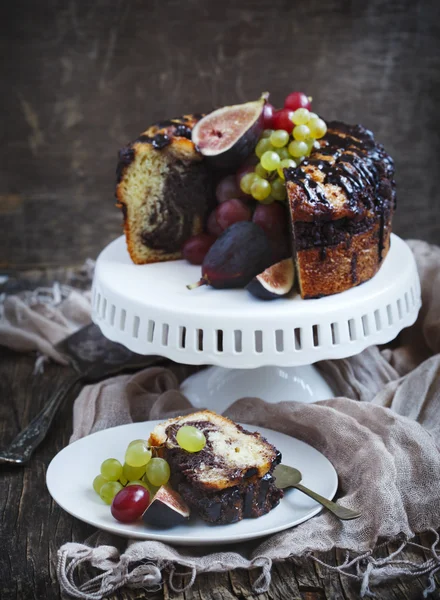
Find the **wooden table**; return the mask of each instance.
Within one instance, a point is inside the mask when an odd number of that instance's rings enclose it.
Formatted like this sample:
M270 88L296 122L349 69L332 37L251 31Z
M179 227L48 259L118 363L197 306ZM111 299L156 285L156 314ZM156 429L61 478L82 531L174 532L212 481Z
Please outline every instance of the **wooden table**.
M83 542L94 532L94 528L70 516L53 502L45 486L45 472L50 459L68 443L72 427L72 405L75 395L74 391L57 414L48 436L25 468L0 465L0 600L49 600L62 598L56 576L57 549L67 541ZM147 595L143 590L123 591L112 597L112 600L133 600L146 597L152 600L231 600L235 599L282 600L353 600L359 597L359 585L321 566L310 559L292 560L273 565L271 588L267 594L254 595L251 590L252 583L258 576L258 572L238 571L220 574L213 573L199 576L191 589L184 593L174 593L164 580L163 590ZM48 400L51 391L62 383L69 369L49 362L42 375L34 375L35 356L21 355L0 347L0 447L6 446L43 406ZM409 581L399 580L377 589L377 598L385 600L419 600L427 583L424 578ZM34 271L8 283L8 292L54 278L55 271ZM332 565L342 564L345 557L343 552L334 551L319 555L321 559ZM408 550L400 557L419 561L424 558L421 550ZM398 547L395 543L382 549L383 557ZM57 271L57 278L60 282L66 275L66 271ZM419 541L427 547L429 540L422 537ZM435 592L430 598L440 598L440 592ZM440 587L440 572L436 580Z

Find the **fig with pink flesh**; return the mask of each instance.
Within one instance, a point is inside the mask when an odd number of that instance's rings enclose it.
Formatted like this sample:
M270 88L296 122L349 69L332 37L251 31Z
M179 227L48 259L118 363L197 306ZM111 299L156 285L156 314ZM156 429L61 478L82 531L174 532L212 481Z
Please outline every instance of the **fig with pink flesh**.
M223 107L216 110L207 115L198 122L192 130L192 141L213 168L218 169L228 169L232 170L240 166L254 150L264 126L264 107L269 94L264 93L259 100L254 101L243 104Z
M294 285L295 273L293 258L288 258L277 263L271 266L255 277L251 281L246 288L250 293L258 298L265 300L272 300L283 297L290 293Z
M245 287L253 278L273 263L273 253L271 245L264 231L257 224L247 221L240 221L227 228L211 247L206 255L202 265L202 277L197 283L186 286L190 289L204 285L209 285L217 289Z
M164 485L159 488L148 507L142 515L142 521L148 525L164 528L167 528L182 524L188 520L190 513L190 509L178 492L174 490L168 485Z

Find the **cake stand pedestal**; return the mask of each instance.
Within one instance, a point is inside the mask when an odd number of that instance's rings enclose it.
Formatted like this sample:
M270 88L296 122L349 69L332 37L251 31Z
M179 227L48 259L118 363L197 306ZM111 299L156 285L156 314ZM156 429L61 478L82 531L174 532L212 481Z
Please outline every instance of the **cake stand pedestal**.
M420 285L414 258L408 246L397 235L392 235L391 248L376 276L368 282L340 294L313 300L302 300L298 294L270 302L259 301L244 290L220 290L204 287L189 291L185 285L200 279L200 267L181 261L140 265L133 264L127 252L124 237L118 238L104 249L97 260L92 295L92 318L106 337L140 354L157 354L183 364L214 366L190 377L183 383L182 390L196 407L203 406L221 412L241 396L257 396L269 402L288 400L311 402L332 397L332 390L313 364L321 360L343 358L357 354L370 345L386 343L394 339L402 329L414 323L421 305Z

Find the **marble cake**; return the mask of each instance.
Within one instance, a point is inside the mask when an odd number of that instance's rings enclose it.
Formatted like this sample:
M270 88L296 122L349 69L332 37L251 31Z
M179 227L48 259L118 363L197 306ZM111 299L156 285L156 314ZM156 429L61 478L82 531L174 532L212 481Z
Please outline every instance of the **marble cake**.
M319 141L319 146L296 168L286 170L285 174L296 264L301 296L305 298L315 298L341 292L372 278L378 270L389 249L392 219L395 203L394 165L392 160L381 145L376 144L372 133L359 125L352 126L339 122L329 122L327 134Z
M171 469L171 484L182 496L187 503L201 518L210 523L221 524L233 523L245 518L255 518L267 513L278 504L284 493L275 486L272 471L281 460L281 453L258 433L250 433L232 421L211 411L205 410L182 417L171 419L157 426L150 435L149 443L153 446L157 446L159 454L168 461ZM200 451L192 454L180 448L176 440L177 431L183 424L192 425L203 431L206 438L206 446Z
M171 260L181 258L181 248L188 238L202 231L205 216L212 193L212 182L205 163L191 140L191 129L203 115L186 115L179 118L161 122L150 127L133 142L120 150L117 171L116 199L123 213L125 234L129 253L134 263L140 264Z

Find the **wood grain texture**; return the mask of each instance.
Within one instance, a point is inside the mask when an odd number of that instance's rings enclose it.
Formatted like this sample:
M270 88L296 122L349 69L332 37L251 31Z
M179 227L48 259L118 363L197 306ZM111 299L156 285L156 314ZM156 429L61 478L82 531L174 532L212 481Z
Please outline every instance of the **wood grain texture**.
M0 47L3 60L0 67L2 123L0 153L0 265L7 269L79 263L88 256L95 257L102 247L121 232L121 216L114 206L114 174L117 149L158 119L251 99L269 88L274 103L280 106L286 93L301 88L314 97L314 108L328 119L338 118L370 127L395 159L399 201L394 230L404 237L419 237L431 242L440 242L439 157L440 51L440 4L435 0L351 0L273 0L270 4L262 0L186 0L96 0L92 2L52 0L17 0L6 4L2 13Z

